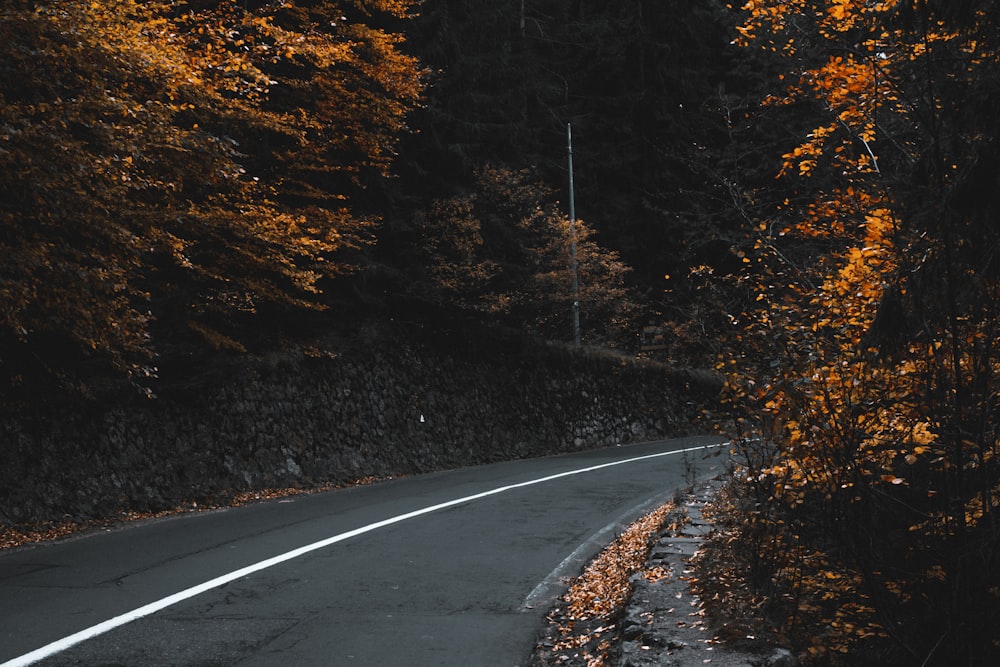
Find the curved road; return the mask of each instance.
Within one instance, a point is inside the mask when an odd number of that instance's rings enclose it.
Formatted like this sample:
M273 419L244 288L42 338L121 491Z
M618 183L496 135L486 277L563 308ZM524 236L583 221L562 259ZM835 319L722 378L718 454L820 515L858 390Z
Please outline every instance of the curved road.
M716 438L703 437L626 446L571 455L482 466L212 512L177 516L0 554L0 667L20 665L309 665L509 667L526 664L546 612L572 576L627 522L670 497L675 489L720 467L724 450Z

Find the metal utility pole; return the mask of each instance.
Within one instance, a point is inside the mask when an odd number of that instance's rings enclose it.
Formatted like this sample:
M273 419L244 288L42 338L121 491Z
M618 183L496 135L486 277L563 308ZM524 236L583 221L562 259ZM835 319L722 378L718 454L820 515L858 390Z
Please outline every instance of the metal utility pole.
M574 344L579 347L581 343L580 332L580 312L578 271L575 206L574 191L572 137L571 124L567 122L567 136L569 183L570 246L572 286L572 294L573 300L572 304Z

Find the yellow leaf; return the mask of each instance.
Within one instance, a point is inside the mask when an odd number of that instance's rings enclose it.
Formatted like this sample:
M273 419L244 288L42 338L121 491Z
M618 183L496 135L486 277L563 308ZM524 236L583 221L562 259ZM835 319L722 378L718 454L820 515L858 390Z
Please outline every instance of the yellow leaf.
M925 422L920 422L914 426L912 437L913 441L919 445L926 445L932 443L937 437L934 433L930 431L930 425Z

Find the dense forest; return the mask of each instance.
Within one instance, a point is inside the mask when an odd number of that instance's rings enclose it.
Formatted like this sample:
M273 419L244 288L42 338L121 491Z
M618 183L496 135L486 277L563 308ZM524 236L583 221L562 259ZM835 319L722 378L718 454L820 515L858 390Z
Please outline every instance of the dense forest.
M726 233L734 234L726 182L710 149L728 144L727 117L747 91L727 92L727 78L744 87L721 4L636 3L623 9L595 2L396 2L13 2L3 8L3 164L4 284L2 382L6 396L54 388L89 393L117 387L120 379L153 394L180 360L220 350L237 352L271 344L287 330L351 319L358 303L433 310L438 318L475 317L559 339L571 338L568 248L575 247L584 342L635 350L639 327L677 305L664 297L664 274L683 284L691 264L733 264ZM574 132L577 220L568 220L567 125Z
M126 391L154 397L162 386L212 358L258 353L298 336L367 319L412 318L451 328L466 322L525 331L545 340L572 341L571 304L578 300L583 343L635 354L643 326L657 325L662 360L724 374L728 409L741 441L727 527L702 565L714 574L702 582L719 620L738 609L814 664L983 665L1000 661L1000 433L1000 337L1000 145L1000 4L994 0L753 0L740 7L721 2L556 0L95 0L6 0L0 9L0 391L8 409L60 394L105 402Z

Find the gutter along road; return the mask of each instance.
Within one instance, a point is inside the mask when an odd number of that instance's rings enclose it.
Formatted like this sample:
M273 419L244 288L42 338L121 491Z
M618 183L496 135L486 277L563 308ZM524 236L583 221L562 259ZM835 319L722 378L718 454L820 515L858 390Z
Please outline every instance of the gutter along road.
M417 476L319 494L298 496L232 509L172 517L0 553L0 667L28 665L369 665L418 667L436 665L511 667L526 664L547 611L573 577L623 526L662 503L694 477L720 471L726 453L719 438L703 437L657 442Z

